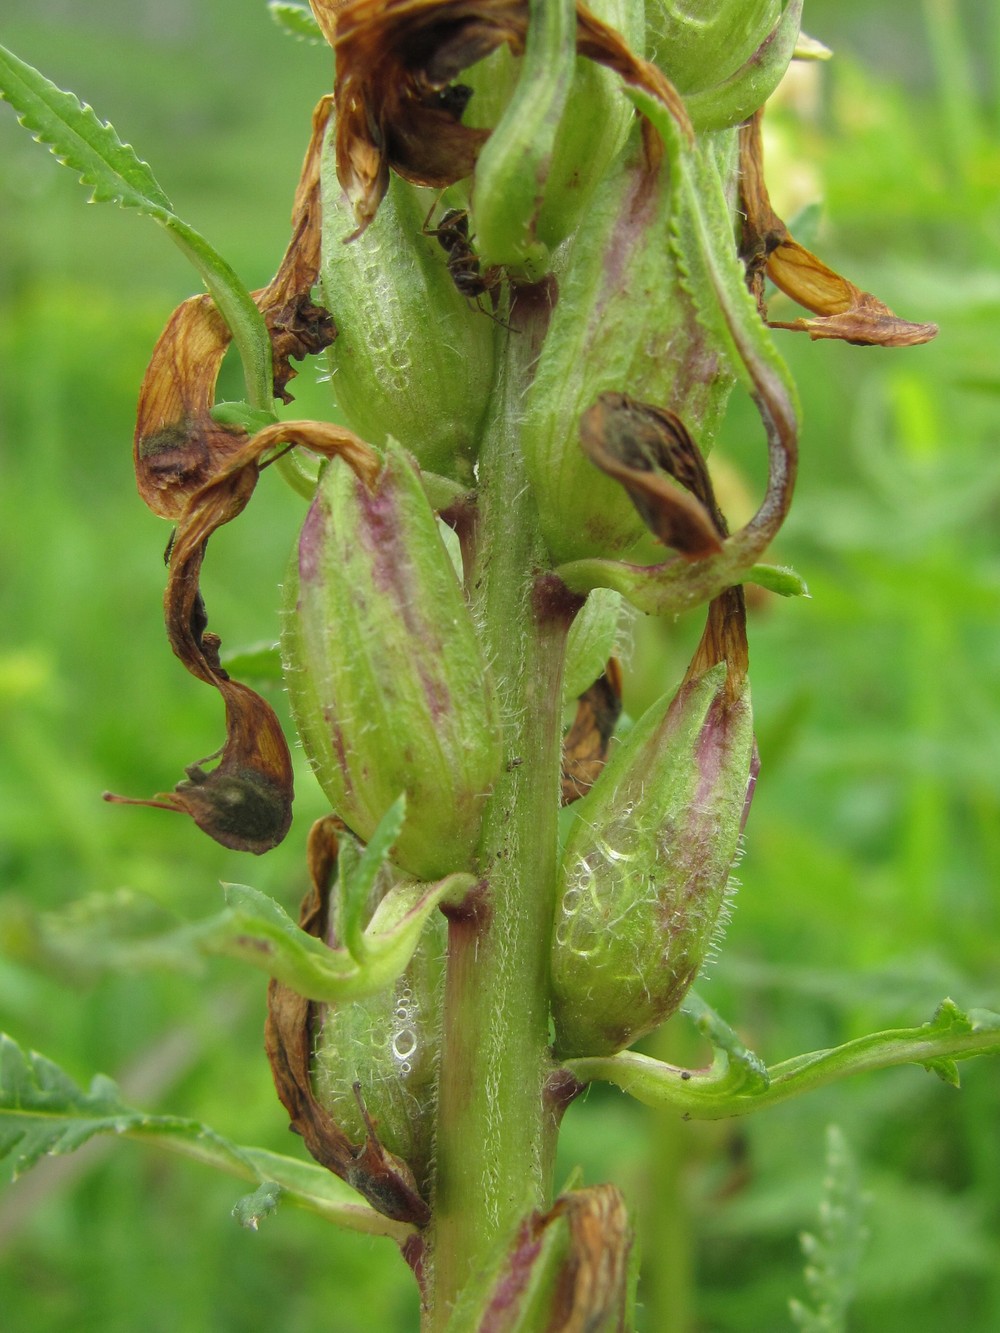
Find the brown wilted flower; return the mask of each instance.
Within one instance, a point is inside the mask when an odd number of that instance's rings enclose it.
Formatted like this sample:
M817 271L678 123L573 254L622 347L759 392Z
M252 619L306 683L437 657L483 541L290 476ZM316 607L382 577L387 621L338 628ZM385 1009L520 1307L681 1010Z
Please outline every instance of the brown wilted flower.
M529 0L325 0L309 0L315 16L336 53L336 154L338 178L353 206L358 225L350 240L368 227L385 193L390 168L411 183L442 189L471 174L489 131L461 124L471 90L454 81L460 73L505 43L516 56L523 52L529 16ZM579 54L615 70L627 82L643 89L664 103L687 135L691 128L681 99L659 68L633 54L619 34L577 4L577 47ZM659 152L647 135L647 149Z
M167 633L175 653L194 676L219 690L225 702L227 739L214 770L193 764L173 792L140 802L189 814L202 829L227 848L262 853L283 840L291 821L292 769L287 745L273 709L250 688L230 679L219 660L220 638L208 631L207 613L199 589L200 570L211 533L243 511L256 486L264 457L281 445L301 445L322 456L343 456L364 480L373 481L380 463L377 454L349 431L316 422L280 422L255 434L216 423L211 414L218 372L232 335L208 295L188 299L175 311L156 345L140 393L133 451L138 489L150 509L178 525L168 551L169 573L164 605ZM294 373L287 359L326 346L333 328L325 311L311 305L310 294L319 266L319 157L330 101L324 98L314 117L313 133L295 200L292 241L273 282L254 296L275 336L275 394L287 398L283 387Z
M789 297L821 317L788 321L768 321L771 327L808 332L812 339L833 338L859 345L898 347L924 343L936 336L938 325L913 323L899 318L877 297L860 289L826 265L791 236L784 222L772 209L763 176L762 109L740 127L740 202L743 218L740 252L747 269L748 283L765 320L764 283L765 276Z
M698 561L722 551L721 517L706 504L712 492L704 459L680 419L673 412L636 401L621 393L605 393L584 413L580 423L581 447L594 464L622 484L646 525L665 544L675 549L687 561Z

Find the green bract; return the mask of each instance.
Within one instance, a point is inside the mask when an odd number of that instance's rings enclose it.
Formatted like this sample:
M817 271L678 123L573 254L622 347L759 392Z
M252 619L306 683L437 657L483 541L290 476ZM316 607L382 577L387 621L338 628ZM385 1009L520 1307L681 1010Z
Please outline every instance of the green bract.
M663 1021L676 1008L702 966L723 917L730 868L737 853L754 750L748 686L731 702L726 695L726 665L721 663L684 685L674 699L659 701L639 720L581 805L564 852L552 956L553 1010L559 1051L565 1055L600 1054L620 1050Z
M457 576L414 466L400 447L390 442L383 471L371 491L339 460L329 466L301 533L297 566L292 575L283 640L290 700L303 743L335 812L366 842L400 793L407 795L407 818L394 850L397 865L421 879L434 879L469 866L477 840L483 805L500 767L499 731L492 683Z

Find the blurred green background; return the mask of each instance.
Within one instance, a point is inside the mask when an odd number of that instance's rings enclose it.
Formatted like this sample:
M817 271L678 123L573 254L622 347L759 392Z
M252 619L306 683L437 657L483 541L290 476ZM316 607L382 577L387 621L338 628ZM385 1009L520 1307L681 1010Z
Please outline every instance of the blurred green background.
M797 502L774 555L807 577L811 600L754 605L750 640L763 771L748 831L737 912L702 992L770 1062L884 1027L924 1022L942 997L1000 1009L1000 208L1000 7L974 0L806 0L805 29L837 50L832 64L803 71L768 119L768 178L786 217L804 207L802 239L907 318L940 322L934 345L893 353L777 336L800 384L806 422ZM147 219L85 204L85 193L0 107L0 738L0 899L51 908L126 885L195 918L218 910L220 879L251 883L294 909L303 889L303 835L324 804L300 762L295 826L285 845L261 861L217 848L181 818L101 804L103 788L150 796L222 739L219 699L187 677L165 646L159 610L166 529L136 499L129 453L136 391L154 340L174 305L197 288L180 255ZM561 1168L620 1183L643 1221L643 1328L740 1333L789 1328L788 1297L805 1295L798 1234L817 1220L826 1124L842 1126L871 1199L852 1330L1000 1329L1000 1064L967 1064L960 1093L916 1069L862 1078L742 1123L680 1124L597 1087L567 1115ZM136 1145L97 1143L0 1191L0 1307L5 1330L415 1330L418 1319L407 1272L390 1245L344 1234L287 1207L253 1235L228 1217L241 1184ZM251 286L264 285L280 255L312 105L331 83L330 53L283 38L257 0L4 1L0 40L96 107L148 159L179 212L212 240ZM61 977L0 956L0 1026L86 1080L98 1068L119 1079L135 1105L199 1117L232 1138L295 1153L262 1053L264 982L220 961L198 981L161 976ZM215 537L205 594L228 645L274 640L281 575L304 505L271 475L240 522ZM630 710L679 677L699 625L638 624ZM760 484L758 426L749 408L734 404L720 452L752 489ZM678 1018L646 1049L698 1061L705 1055ZM309 369L296 382L296 415L328 414L326 390Z

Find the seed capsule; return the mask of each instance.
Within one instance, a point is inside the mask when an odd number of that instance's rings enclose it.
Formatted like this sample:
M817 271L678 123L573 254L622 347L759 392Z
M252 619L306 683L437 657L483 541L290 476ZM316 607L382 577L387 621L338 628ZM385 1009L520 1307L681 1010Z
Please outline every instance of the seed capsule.
M636 724L579 807L579 817L569 835L563 859L563 886L556 913L552 961L553 1010L561 1055L605 1054L622 1049L663 1021L675 1009L700 970L724 919L730 869L737 853L754 753L749 689L745 681L734 697L728 686L726 663L721 662L685 683L674 698L656 703Z
M483 804L502 762L493 685L459 581L413 463L399 447L390 443L384 467L371 489L338 459L329 466L303 528L289 595L283 638L289 696L303 745L335 812L365 842L401 792L407 796L407 818L395 848L395 863L418 879L433 880L469 866L477 842Z

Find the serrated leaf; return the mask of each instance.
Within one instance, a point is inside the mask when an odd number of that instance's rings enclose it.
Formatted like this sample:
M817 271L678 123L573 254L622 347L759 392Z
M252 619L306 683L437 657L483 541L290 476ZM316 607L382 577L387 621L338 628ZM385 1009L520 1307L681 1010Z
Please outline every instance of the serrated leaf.
M239 1199L232 1209L232 1215L241 1227L254 1231L258 1230L260 1221L264 1220L276 1211L283 1192L282 1186L273 1181L265 1181L254 1192Z
M857 1272L867 1235L863 1222L867 1200L861 1188L857 1165L838 1126L828 1126L826 1145L826 1167L819 1213L819 1225L815 1233L802 1235L801 1242L806 1261L805 1280L812 1305L795 1300L788 1302L793 1322L806 1333L844 1333L847 1312L854 1296Z
M281 1197L345 1227L370 1234L389 1236L401 1244L412 1230L381 1215L338 1178L319 1165L261 1149L237 1145L196 1120L167 1115L152 1115L124 1105L114 1082L98 1074L85 1091L55 1063L38 1054L26 1052L10 1036L0 1033L0 1164L9 1164L17 1178L45 1156L69 1153L99 1134L112 1134L148 1141L250 1181L261 1188L236 1205L246 1217L266 1215Z
M99 119L94 110L71 93L61 90L38 71L5 48L0 47L0 95L12 105L21 123L37 140L48 146L60 162L78 172L81 183L90 188L92 202L112 202L139 210L161 219L172 212L170 201L160 187L147 163L141 160L130 145L123 143L111 125Z
M151 1116L125 1106L115 1084L104 1076L96 1076L86 1091L79 1087L62 1069L41 1055L24 1052L9 1036L0 1033L0 1163L9 1163L15 1178L27 1171L42 1157L72 1152L96 1135L106 1133L179 1134L211 1143L218 1152L232 1157L248 1167L238 1149L226 1143L200 1123L173 1116Z
M321 29L308 7L283 0L270 0L268 10L275 23L288 35L315 45L321 45L326 42Z

